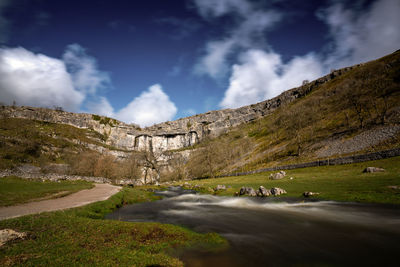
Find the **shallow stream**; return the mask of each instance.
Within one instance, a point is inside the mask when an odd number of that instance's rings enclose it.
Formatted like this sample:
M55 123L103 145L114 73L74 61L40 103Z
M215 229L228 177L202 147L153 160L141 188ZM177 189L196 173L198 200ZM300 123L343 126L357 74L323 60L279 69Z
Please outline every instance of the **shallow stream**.
M181 225L199 232L217 232L227 239L232 247L228 251L216 254L193 251L186 253L180 257L188 266L318 266L400 266L400 208L389 206L323 201L319 202L313 201L300 203L296 200L280 199L272 197L268 198L222 197L196 194L192 191L183 190L178 187L171 187L166 191L157 193L166 197L159 201L130 205L124 207L108 215L108 219L139 222L157 222Z

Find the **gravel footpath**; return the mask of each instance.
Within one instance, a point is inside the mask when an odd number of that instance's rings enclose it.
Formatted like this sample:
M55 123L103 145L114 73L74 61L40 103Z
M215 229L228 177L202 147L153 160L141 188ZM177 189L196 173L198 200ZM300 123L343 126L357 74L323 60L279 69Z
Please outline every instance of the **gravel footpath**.
M45 212L68 209L85 205L91 203L105 200L120 191L121 187L115 186L108 184L95 184L95 188L83 190L61 198L40 201L36 202L32 202L14 206L0 207L0 220L2 220L21 216L38 213Z

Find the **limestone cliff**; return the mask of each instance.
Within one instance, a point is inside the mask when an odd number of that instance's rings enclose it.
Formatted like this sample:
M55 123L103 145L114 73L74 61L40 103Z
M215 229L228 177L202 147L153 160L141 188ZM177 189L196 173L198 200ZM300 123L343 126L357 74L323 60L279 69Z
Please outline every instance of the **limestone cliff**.
M286 91L274 98L255 104L234 109L229 109L213 111L193 116L154 125L143 129L136 125L132 124L126 124L117 120L101 116L83 113L73 113L57 110L43 108L23 107L10 107L6 106L0 111L0 115L4 117L23 118L71 125L80 128L91 129L99 133L104 137L103 140L106 144L122 150L133 151L150 151L158 154L165 151L178 149L191 146L199 142L207 136L214 137L226 132L230 127L249 122L271 113L278 108L306 95L316 88L320 85L345 73L355 67L355 66L333 71L330 74L296 88Z

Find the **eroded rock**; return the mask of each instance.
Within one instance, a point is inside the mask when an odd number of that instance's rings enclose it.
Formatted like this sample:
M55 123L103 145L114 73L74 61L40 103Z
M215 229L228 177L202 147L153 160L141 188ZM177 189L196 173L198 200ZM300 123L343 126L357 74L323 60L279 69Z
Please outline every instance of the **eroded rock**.
M252 187L242 187L240 190L239 195L255 196L257 196L256 192L255 191Z
M0 247L4 245L8 242L19 239L24 239L27 237L27 233L23 232L18 232L11 229L4 229L0 230Z
M276 188L272 188L271 190L271 194L275 196L278 196L282 194L286 194L287 192L283 189L275 187Z
M226 186L224 185L217 185L215 189L213 190L217 191L222 190L226 190Z
M270 174L269 179L274 180L281 179L285 177L286 176L286 172L285 171L281 171L277 173Z
M304 198L305 197L309 197L319 195L320 193L308 191L307 191L303 193Z
M385 170L386 169L375 167L368 167L364 169L363 172L366 173L371 173L380 172L384 172Z
M266 197L271 195L271 191L262 186L260 186L258 192L258 194L257 195L261 197Z

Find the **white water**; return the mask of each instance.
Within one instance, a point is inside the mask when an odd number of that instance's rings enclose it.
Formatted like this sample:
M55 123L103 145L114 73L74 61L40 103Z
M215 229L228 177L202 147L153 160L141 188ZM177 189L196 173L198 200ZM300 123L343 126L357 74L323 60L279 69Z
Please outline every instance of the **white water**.
M178 187L161 193L166 198L160 201L127 206L111 214L109 218L120 219L130 221L154 221L182 225L200 232L218 232L231 243L231 249L226 253L218 254L218 266L283 266L295 264L318 265L327 263L340 266L370 265L391 266L392 262L398 263L398 251L400 251L400 209L395 207L332 202L333 201L288 203L272 201L280 198L265 198L221 197L209 195L200 195L181 191ZM205 266L209 267L214 266L210 259L217 256L200 253L194 253L182 257L187 265ZM269 261L274 258L273 264Z

